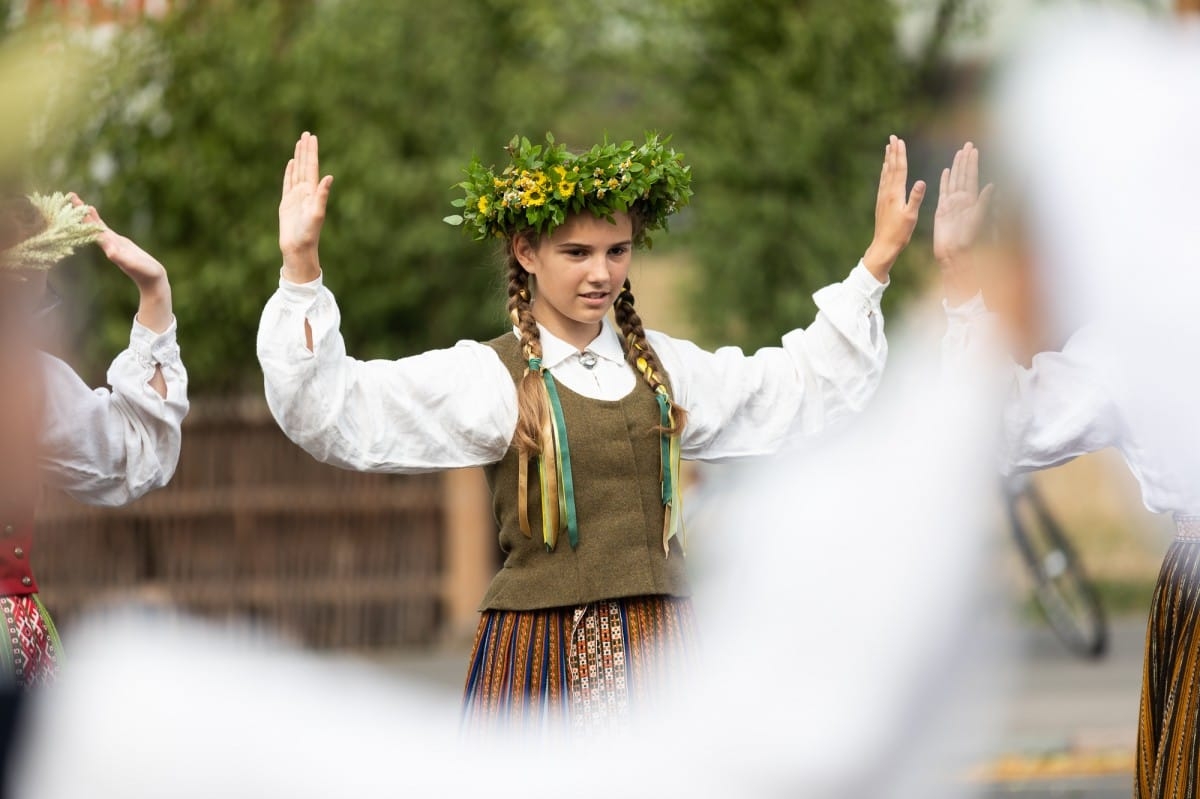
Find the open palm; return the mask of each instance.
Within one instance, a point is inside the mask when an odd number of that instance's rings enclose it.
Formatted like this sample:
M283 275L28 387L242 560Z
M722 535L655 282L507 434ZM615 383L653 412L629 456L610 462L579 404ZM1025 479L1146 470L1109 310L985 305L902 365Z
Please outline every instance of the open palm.
M991 184L979 191L979 151L969 142L956 153L952 166L942 171L938 202L935 213L933 244L935 258L940 261L948 261L970 250L975 244L987 210L993 188Z
M285 259L315 259L333 176L319 177L318 138L306 131L296 143L294 155L286 167L279 210L279 246Z

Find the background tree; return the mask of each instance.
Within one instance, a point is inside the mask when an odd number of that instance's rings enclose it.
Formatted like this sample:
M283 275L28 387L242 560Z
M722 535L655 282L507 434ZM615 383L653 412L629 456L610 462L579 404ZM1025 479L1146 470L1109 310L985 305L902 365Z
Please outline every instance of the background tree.
M699 268L696 292L697 321L708 338L757 346L776 342L782 332L808 322L815 312L810 296L815 288L844 277L871 241L874 199L883 150L888 134L911 135L909 67L896 42L894 4L877 0L764 0L749 5L731 0L714 0L705 28L709 35L707 49L690 84L686 132L695 172L694 216L686 240ZM894 272L898 283L903 281L903 267Z
M259 390L253 342L259 314L278 277L275 217L281 171L298 132L309 128L321 136L323 169L336 175L322 252L327 279L342 304L347 345L359 357L395 356L495 333L503 327L499 264L492 253L442 223L462 167L473 153L496 162L514 132L538 138L551 128L567 145L639 137L646 130L670 131L695 167L696 202L662 244L689 249L700 264L693 312L710 340L758 345L811 318L811 290L844 275L868 243L879 159L888 132L908 133L915 73L894 40L895 7L886 0L658 0L481 0L441 3L434 14L419 0L177 0L166 18L68 35L90 60L85 120L44 139L29 166L36 185L73 188L102 208L105 218L140 241L169 267L195 395ZM135 298L94 252L64 265L61 286L76 293L77 325L87 377L98 381L108 360L126 339Z

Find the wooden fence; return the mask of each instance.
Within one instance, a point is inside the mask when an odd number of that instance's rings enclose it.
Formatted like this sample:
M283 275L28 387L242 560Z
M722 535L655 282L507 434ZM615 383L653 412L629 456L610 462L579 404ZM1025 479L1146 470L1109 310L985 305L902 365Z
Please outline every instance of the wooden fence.
M43 599L59 622L68 624L82 609L124 599L173 605L208 617L245 617L317 648L380 648L426 644L449 631L465 630L494 563L490 516L480 475L468 473L411 476L373 475L349 472L319 464L283 436L260 402L199 403L187 419L180 465L171 484L122 509L88 508L48 491L39 511L34 565Z

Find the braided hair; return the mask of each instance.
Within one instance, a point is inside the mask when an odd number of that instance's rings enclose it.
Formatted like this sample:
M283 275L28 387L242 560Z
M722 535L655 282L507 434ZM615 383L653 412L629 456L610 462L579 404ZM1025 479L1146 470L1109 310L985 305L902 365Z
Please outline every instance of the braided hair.
M507 309L514 325L519 331L521 348L526 361L542 357L540 333L532 311L532 297L530 287L530 275L521 264L510 245L507 257L508 278L507 295ZM550 411L539 375L527 368L517 388L518 418L514 439L518 450L532 456L540 453L539 432Z
M630 282L627 278L614 304L615 316L622 335L622 343L628 361L654 392L665 391L672 410L672 428L655 430L677 436L686 423L686 411L673 402L666 381L666 372L646 335L641 318L636 311ZM540 334L532 309L531 277L515 255L514 242L510 241L507 250L507 309L513 324L518 330L521 347L525 360L542 357ZM540 451L540 430L550 411L539 375L527 369L517 388L518 416L514 442L519 451L535 457ZM638 213L631 208L630 215L635 241L641 224ZM535 234L527 232L518 235L529 237L530 242L536 244Z

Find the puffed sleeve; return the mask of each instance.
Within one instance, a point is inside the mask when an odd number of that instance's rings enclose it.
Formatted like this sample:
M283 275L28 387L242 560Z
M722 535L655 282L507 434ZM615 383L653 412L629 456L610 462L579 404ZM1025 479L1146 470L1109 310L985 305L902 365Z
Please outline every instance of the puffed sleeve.
M681 443L684 458L719 461L774 453L792 440L818 433L837 420L862 410L877 389L888 354L880 303L886 284L880 284L860 262L844 281L823 288L813 296L820 312L808 329L796 329L783 336L781 346L764 348L749 356L734 346L708 352L691 343L656 333L647 334L671 380L676 401L689 413Z
M41 454L45 480L80 501L92 505L115 506L125 504L165 484L172 478L180 456L181 424L188 411L187 376L176 340L176 323L159 335L134 321L129 348L118 355L106 374L110 388L90 389L67 364L46 354L42 360L46 395ZM159 367L168 389L164 398L149 384Z
M947 331L942 343L943 367L949 373L996 371L1004 376L992 382L1005 392L1002 407L1002 446L999 459L1001 472L1007 473L1036 470L1057 466L1084 454L1119 445L1125 436L1121 412L1096 357L1103 349L1098 328L1081 328L1059 352L1044 352L1035 356L1027 369L1008 359L995 316L988 310L980 294L955 308L946 304Z
M340 313L334 297L319 279L305 285L283 281L262 312L256 348L264 375L266 398L273 416L287 436L319 461L353 470L410 473L495 463L505 455L518 420L514 382L493 349L477 342L461 342L454 347L396 360L359 361L347 355L340 329ZM304 321L311 326L313 349L306 347Z

